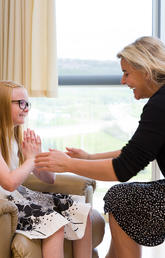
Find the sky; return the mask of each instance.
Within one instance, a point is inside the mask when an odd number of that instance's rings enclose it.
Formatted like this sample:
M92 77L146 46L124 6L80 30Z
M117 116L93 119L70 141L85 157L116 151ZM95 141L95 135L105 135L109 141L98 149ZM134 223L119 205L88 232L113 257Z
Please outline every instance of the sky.
M116 60L116 54L126 45L130 43L140 36L148 35L152 35L152 0L78 0L56 0L56 13L57 35L57 48L58 58L92 59L97 60Z

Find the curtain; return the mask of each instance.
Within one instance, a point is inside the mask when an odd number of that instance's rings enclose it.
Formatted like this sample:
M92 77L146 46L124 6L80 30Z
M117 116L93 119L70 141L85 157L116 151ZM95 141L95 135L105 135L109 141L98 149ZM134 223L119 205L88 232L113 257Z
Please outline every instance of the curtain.
M0 0L0 80L13 80L22 84L28 89L29 96L36 97L40 97L44 96L49 97L55 97L57 92L58 79L57 68L56 42L55 19L55 0Z

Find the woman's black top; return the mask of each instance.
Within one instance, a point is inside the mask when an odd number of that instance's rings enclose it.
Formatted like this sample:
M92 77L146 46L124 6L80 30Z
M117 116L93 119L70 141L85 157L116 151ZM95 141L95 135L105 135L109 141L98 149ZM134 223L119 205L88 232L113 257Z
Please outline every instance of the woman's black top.
M139 125L133 136L122 150L120 156L112 160L113 166L117 177L119 181L123 182L128 180L132 177L136 175L139 171L143 169L152 161L156 159L160 169L163 175L165 176L165 86L162 86L148 101L146 105L144 106L140 121L139 120Z

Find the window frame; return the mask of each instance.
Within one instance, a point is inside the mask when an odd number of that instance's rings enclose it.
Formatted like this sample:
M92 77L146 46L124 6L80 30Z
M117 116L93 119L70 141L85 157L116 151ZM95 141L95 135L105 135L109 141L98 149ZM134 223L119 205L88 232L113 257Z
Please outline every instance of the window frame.
M165 8L165 4L164 0L152 0L152 35L159 38L165 43L165 30L164 32L165 26L165 11L164 13ZM152 179L155 180L159 180L161 176L161 172L156 161L153 161L152 164Z
M121 77L121 75L85 75L81 76L77 75L68 75L66 76L59 76L58 78L60 87L61 86L78 86L82 85L86 86L105 85L111 86L109 85L120 85Z

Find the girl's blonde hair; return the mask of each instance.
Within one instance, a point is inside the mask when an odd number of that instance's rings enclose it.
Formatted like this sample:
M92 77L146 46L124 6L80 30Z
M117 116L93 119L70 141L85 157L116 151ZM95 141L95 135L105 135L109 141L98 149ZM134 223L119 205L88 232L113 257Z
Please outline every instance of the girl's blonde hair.
M15 82L11 81L0 81L0 149L3 157L7 164L10 165L11 145L11 143L14 138L17 142L19 151L18 150L18 155L20 164L22 164L23 160L23 158L22 154L20 150L20 147L22 143L22 127L19 125L15 127L14 127L12 119L11 107L12 95L12 90L15 88L24 88L23 86Z
M165 46L162 41L157 38L153 37L149 37L145 36L147 37L142 37L138 39L134 42L125 47L122 51L117 54L117 57L125 60L136 69L137 69L141 70L148 73L150 79L156 84L160 87L164 85L165 83Z

